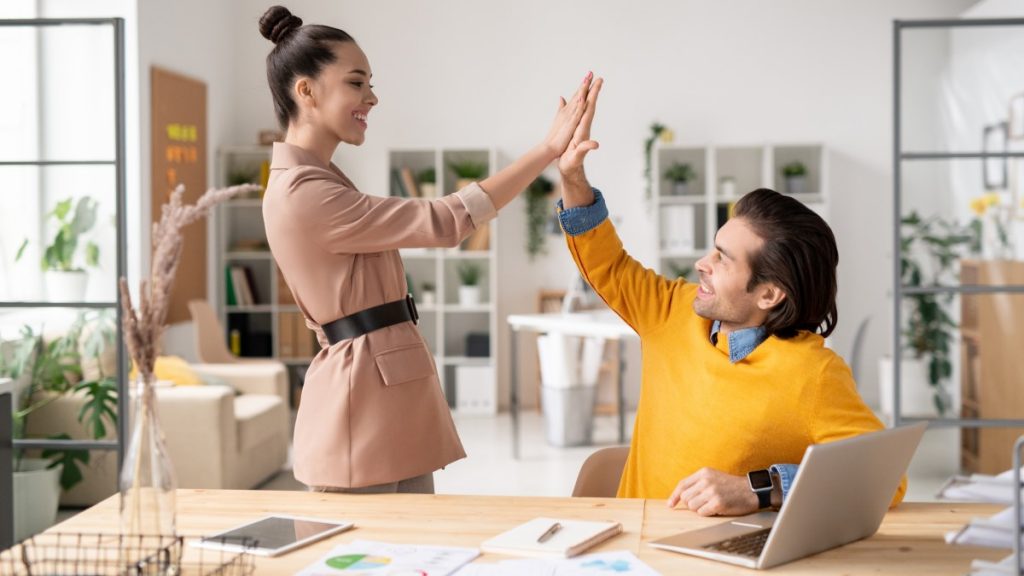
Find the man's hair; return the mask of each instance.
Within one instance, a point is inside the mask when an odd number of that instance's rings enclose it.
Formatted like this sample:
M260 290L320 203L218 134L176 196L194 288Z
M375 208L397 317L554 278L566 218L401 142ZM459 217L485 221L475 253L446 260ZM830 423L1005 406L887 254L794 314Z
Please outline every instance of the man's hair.
M838 251L832 230L822 218L799 201L769 189L761 188L747 194L738 201L734 208L733 217L742 218L763 241L763 246L755 253L748 255L752 274L746 289L750 292L763 283L772 282L787 295L782 302L769 311L764 327L769 335L790 339L802 330L817 332L826 337L832 333L838 321L838 313L836 304Z

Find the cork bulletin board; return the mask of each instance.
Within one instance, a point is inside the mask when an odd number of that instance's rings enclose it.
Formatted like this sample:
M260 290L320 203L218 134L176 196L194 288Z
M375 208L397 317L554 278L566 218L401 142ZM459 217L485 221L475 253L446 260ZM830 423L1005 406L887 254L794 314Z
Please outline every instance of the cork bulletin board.
M184 202L193 203L205 192L207 186L206 119L206 86L203 82L163 69L151 66L151 167L152 221L159 221L162 206L179 183L185 186ZM206 259L207 249L207 229L205 221L201 220L183 229L184 247L177 271L166 323L172 324L188 321L190 317L187 306L189 299L207 299Z

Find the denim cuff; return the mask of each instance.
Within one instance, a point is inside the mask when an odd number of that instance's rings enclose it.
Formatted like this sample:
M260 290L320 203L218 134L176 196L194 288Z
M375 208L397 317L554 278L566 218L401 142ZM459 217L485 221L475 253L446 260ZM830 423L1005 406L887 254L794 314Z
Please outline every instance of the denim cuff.
M588 206L582 206L564 209L562 200L557 201L558 217L561 225L566 234L570 236L577 236L593 230L608 217L608 211L601 192L595 188L591 188L595 197L594 203Z
M775 472L779 476L782 487L782 502L785 503L793 481L799 469L799 465L795 464L775 464L770 467L770 471Z

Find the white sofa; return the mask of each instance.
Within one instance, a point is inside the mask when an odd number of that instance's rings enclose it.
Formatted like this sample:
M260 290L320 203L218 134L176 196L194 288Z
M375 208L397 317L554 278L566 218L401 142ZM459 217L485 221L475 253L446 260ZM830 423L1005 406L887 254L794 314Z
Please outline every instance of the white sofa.
M278 473L286 462L290 436L287 371L283 364L276 362L230 364L197 364L190 367L201 376L209 375L224 381L231 386L209 385L161 387L156 389L159 420L180 488L249 489ZM89 506L117 492L116 453L93 451L81 483L62 494L61 503L66 506ZM76 419L86 398L81 395L65 395L29 416L26 429L28 437L43 437L64 432L77 439L88 437ZM108 429L108 437L113 438L116 431Z

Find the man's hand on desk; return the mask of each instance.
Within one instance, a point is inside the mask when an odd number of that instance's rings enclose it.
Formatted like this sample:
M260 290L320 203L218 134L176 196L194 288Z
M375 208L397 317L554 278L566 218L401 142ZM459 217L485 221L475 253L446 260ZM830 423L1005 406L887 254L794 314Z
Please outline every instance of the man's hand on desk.
M747 476L735 476L710 468L705 467L679 482L667 502L669 508L681 507L694 511L703 516L724 515L744 515L758 511L758 497L751 491Z

